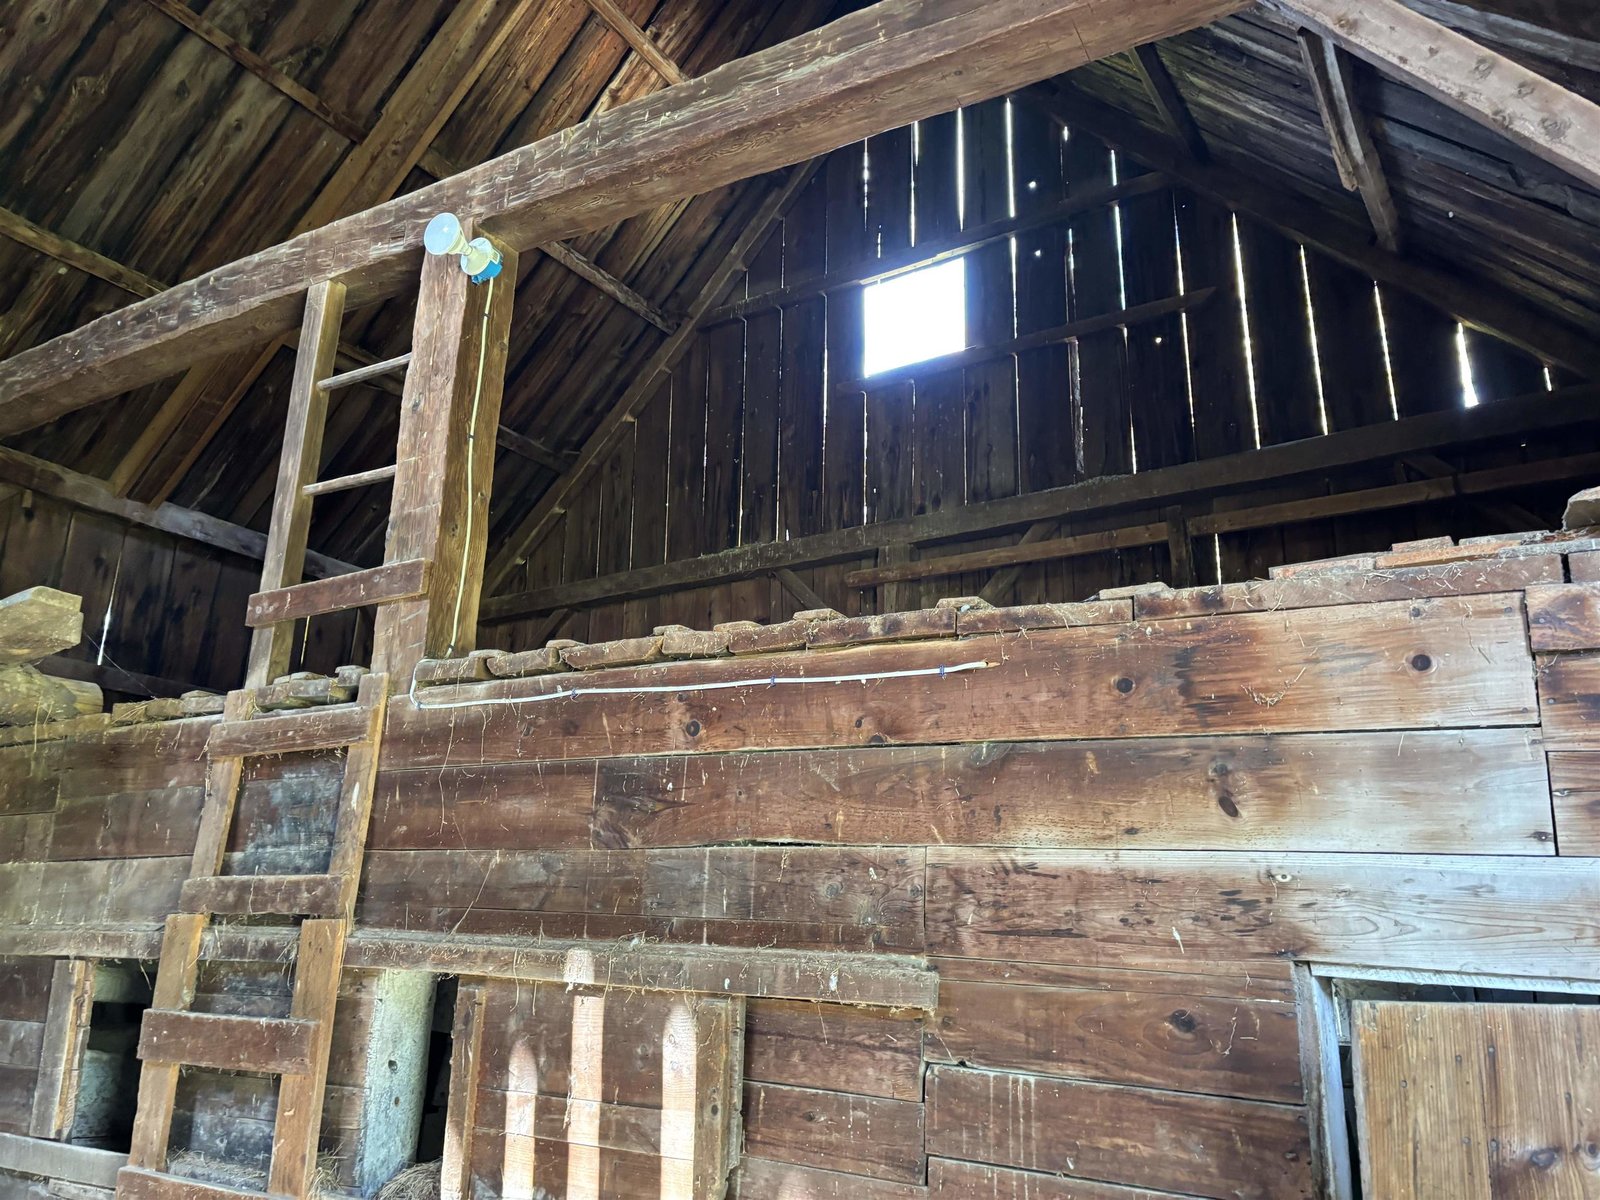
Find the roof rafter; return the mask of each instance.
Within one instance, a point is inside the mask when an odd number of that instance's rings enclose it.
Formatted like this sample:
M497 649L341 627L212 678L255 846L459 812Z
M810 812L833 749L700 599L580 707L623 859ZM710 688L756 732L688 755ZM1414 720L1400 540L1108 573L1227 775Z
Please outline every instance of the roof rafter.
M1600 106L1396 0L1268 0L1270 6L1294 22L1308 25L1386 73L1504 135L1518 145L1594 187L1600 189Z
M1591 334L1536 314L1511 295L1417 260L1399 257L1372 243L1363 229L1290 192L1271 188L1224 165L1194 163L1171 141L1126 114L1091 97L1069 83L1054 81L1020 93L1061 121L1078 125L1118 148L1228 207L1275 227L1288 236L1380 281L1420 296L1470 326L1489 332L1545 361L1571 370L1588 379L1600 379L1600 350Z
M1303 57L1330 142L1340 178L1347 190L1360 193L1381 245L1389 253L1402 254L1403 244L1398 211L1368 122L1356 96L1349 57L1344 50L1308 29L1298 33Z
M395 294L415 278L418 234L430 215L446 208L479 223L515 249L526 249L612 224L666 203L808 159L859 138L989 97L1146 42L1196 27L1246 7L1247 0L1177 0L1133 7L1094 0L883 0L829 25L588 121L415 193L306 233L0 363L0 433L19 431L174 372L197 359L225 354L293 329L307 287L321 279L343 278L355 308Z
M682 84L688 78L678 65L664 53L649 35L627 16L613 0L586 0L590 7L620 36L670 85Z
M296 235L319 228L353 211L393 196L507 37L530 0L465 0L456 6L400 82L371 130L355 145L294 228ZM284 342L279 337L264 348L191 368L114 472L111 481L117 491L157 502L167 499Z

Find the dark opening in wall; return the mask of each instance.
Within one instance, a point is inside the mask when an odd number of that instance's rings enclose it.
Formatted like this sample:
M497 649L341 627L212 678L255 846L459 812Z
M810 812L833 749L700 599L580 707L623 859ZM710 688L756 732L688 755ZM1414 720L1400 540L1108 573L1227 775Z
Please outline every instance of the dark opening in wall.
M143 1014L151 1005L154 965L130 961L108 961L96 965L90 1026L82 1060L70 1139L74 1143L123 1152L130 1150L139 1079L138 1041Z
M442 1160L450 1080L450 1065L452 1050L452 1034L458 985L456 977L439 978L436 989L428 1047L428 1059L416 1155L417 1163Z

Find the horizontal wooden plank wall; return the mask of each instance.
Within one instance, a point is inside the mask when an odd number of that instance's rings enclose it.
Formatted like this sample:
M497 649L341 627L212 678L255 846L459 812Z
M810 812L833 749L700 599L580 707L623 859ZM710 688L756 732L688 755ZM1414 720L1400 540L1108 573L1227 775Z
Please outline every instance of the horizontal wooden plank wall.
M148 698L135 681L119 680L116 669L219 692L240 685L249 642L245 619L247 601L260 584L260 562L201 548L193 543L70 506L33 492L0 499L0 597L40 584L82 596L86 639L65 655L107 668L103 689L115 700ZM315 618L296 640L294 668L331 673L339 664L364 662L371 621L354 612Z
M1070 484L1088 478L1170 466L1462 405L1464 355L1478 404L1545 390L1541 363L1484 334L1458 341L1459 325L1420 299L1387 288L1162 179L1138 189L1146 169L1080 129L1068 138L1029 103L1001 98L833 153L750 270L604 462L571 497L568 510L502 591L516 592ZM862 379L862 289L838 284L1015 218L1025 227L966 253L969 344L999 348L987 360L893 372L877 385ZM1426 536L1503 532L1508 522L1553 521L1561 497L1537 495L1538 518L1450 503L1189 539L1198 582L1262 577L1272 565L1367 550ZM780 619L809 605L767 577L598 607L566 617L558 634L593 641L647 633L658 624ZM1027 566L999 599L1077 601L1111 586L1174 578L1184 568L1162 544ZM864 591L846 586L849 571L883 564L862 560L798 572L799 580L841 611L894 611L977 591L990 577L982 572ZM1061 343L1006 350L1013 339L1214 288L1209 301ZM1328 490L1313 480L1223 499L1220 508L1305 499ZM487 628L493 643L518 650L550 627L541 616ZM1078 522L1062 534L1161 522L1172 514L1155 509ZM1029 217L1117 187L1132 193L1030 228ZM1484 468L1558 451L1554 442L1521 449L1488 448L1469 457ZM1395 484L1390 465L1348 475L1345 488ZM1014 536L962 542L972 550L1014 544Z
M579 936L926 955L940 973L939 1007L933 1014L760 1000L747 1008L743 1159L732 1192L743 1199L969 1197L1309 1196L1312 1176L1290 968L1291 961L1596 980L1600 986L1600 892L1585 785L1600 699L1600 647L1534 652L1542 611L1587 611L1565 590L1439 595L1440 577L1403 573L1371 584L1382 600L1321 605L1308 575L1255 590L1267 611L1207 611L1235 593L1197 592L1101 605L1098 625L687 662L429 688L392 708L358 916L367 927L451 935ZM0 916L8 930L74 924L148 929L173 903L187 860L209 719L0 749L4 820L46 818L46 858L0 865ZM244 788L240 824L283 832L263 845L303 856L324 824L338 759L315 755L271 763ZM271 1110L222 1086L185 1092L179 1120L196 1137L234 1111L267 1130ZM508 1089L483 1077L475 1171L505 1170ZM980 663L984 668L936 677L774 688L767 678L856 675ZM599 1130L609 1148L648 1144L648 1122L622 1111ZM621 1149L599 1192L625 1194L646 1169ZM325 1136L346 1138L359 1110L335 1082ZM563 1094L556 1033L527 1068ZM510 1070L516 1039L489 1031L482 1046L492 1071ZM634 1083L622 1038L600 1076L625 1089ZM537 700L579 680L615 693ZM278 999L235 994L228 1002L269 1017ZM628 992L612 988L607 1001L623 1019ZM759 681L712 692L697 684Z

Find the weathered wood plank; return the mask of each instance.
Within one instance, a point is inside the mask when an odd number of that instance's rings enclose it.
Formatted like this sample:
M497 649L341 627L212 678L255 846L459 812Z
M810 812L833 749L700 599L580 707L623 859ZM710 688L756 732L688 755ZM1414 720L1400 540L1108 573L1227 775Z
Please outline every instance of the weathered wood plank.
M1600 649L1600 586L1581 583L1554 583L1544 586L1530 587L1526 593L1531 644L1535 651L1568 651Z
M491 933L542 930L545 936L616 937L651 933L671 941L704 940L711 943L817 945L879 950L919 951L922 947L922 850L727 847L713 850L476 852L378 852L368 855L361 890L362 922L404 929Z
M664 694L558 696L530 707L498 704L468 726L428 713L427 705L471 699L530 699L562 691L562 681L529 679L430 690L420 706L396 702L385 742L414 766L627 754L946 741L952 728L973 741L1512 725L1533 723L1537 706L1520 596L1514 594L1224 616L1138 625L1054 630L949 643L942 640L773 657L756 670L738 659L664 664L595 676L595 686L677 688ZM884 678L848 687L769 686L766 679L926 671L982 661L987 668L929 678ZM738 682L759 675L750 687L696 693L693 683Z
M46 587L34 587L0 600L0 665L34 663L58 651L76 646L82 638L83 619L81 597Z
M1391 0L1273 0L1291 19L1307 22L1355 54L1596 188L1600 186L1600 154L1594 150L1600 131L1600 106L1489 48Z
M929 1061L1191 1092L1298 1104L1303 1102L1294 1008L1282 1002L1206 997L1186 994L1183 976L1166 977L1168 991L1099 991L943 980L940 1008L929 1025L924 1046Z
M1363 1187L1374 1194L1406 1200L1446 1195L1471 1200L1517 1195L1583 1198L1594 1190L1591 1148L1600 1129L1600 1072L1596 1071L1595 1048L1600 1042L1600 1009L1592 1005L1496 1005L1357 1002L1352 1013L1355 1081Z
M741 1161L730 1182L729 1200L926 1200L930 1193L922 1185L862 1177L812 1166L803 1166L747 1155Z
M208 749L213 759L287 754L344 748L368 738L371 715L367 707L355 704L281 713L253 719L225 720L213 727L208 742Z
M314 1025L307 1021L150 1010L143 1019L138 1054L144 1061L273 1074L302 1073L310 1070Z
M400 289L415 268L415 233L432 213L454 210L466 223L492 219L494 234L520 250L616 223L637 212L806 159L879 130L896 127L1209 21L1243 6L1240 0L1183 0L1153 9L1113 12L1090 0L1061 0L1042 9L1035 2L943 0L932 6L891 0L642 100L601 114L580 126L362 214L312 230L293 241L160 294L53 344L13 358L0 371L0 430L16 433L93 401L156 380L193 361L288 331L306 285L334 277L349 281L351 305L358 308Z
M929 1196L938 1200L1190 1200L1177 1193L1151 1191L988 1165L934 1158L930 1160Z
M923 1147L924 1107L920 1103L752 1082L746 1085L743 1105L746 1149L756 1157L804 1165L827 1163L830 1169L871 1178L920 1183L924 1176L926 1157Z
M1364 851L1550 854L1553 842L1547 777L1537 739L1519 730L996 743L597 760L593 765L593 839L597 849L709 845L728 842L885 843L1180 849L1260 848ZM389 835L381 818L376 838L410 837L413 824L444 834L439 844L484 848L525 844L547 820L557 841L574 839L591 777L590 764L581 760L532 768L414 771L416 800L395 813L404 830ZM440 815L441 801L461 802L473 802Z
M83 1052L88 1039L94 987L94 963L83 959L57 961L53 969L48 1015L41 1034L41 1052L38 1062L39 1072L29 1133L36 1138L64 1140L71 1131L76 1107Z
M426 560L408 560L309 583L303 583L251 595L244 622L251 628L270 627L284 622L356 608L417 598L427 591L432 564Z
M10 1134L0 1134L0 1170L18 1171L55 1180L63 1180L95 1187L110 1188L115 1186L118 1168L126 1161L126 1156L109 1150L22 1137Z
M1261 580L1145 595L1135 599L1135 611L1140 619L1162 619L1227 612L1244 612L1368 603L1425 598L1435 596L1507 592L1560 581L1562 572L1559 554L1502 560L1488 559L1430 567L1365 571Z
M749 1081L836 1090L920 1102L922 1094L921 1016L857 1008L777 1001L751 1001L746 1011L746 1077Z
M1053 963L1181 970L1188 959L1208 960L1213 969L1287 957L1378 966L1600 979L1600 879L1578 861L1393 855L1120 853L1056 851L931 850L926 908L930 953Z
M1586 856L1600 858L1600 753L1576 751L1550 753L1549 758L1550 782L1554 808L1558 852L1565 856Z
M1245 1200L1313 1196L1303 1109L1282 1105L937 1066L929 1072L928 1145L930 1154L1203 1196Z
M1537 665L1540 711L1546 744L1551 750L1570 749L1600 749L1600 652L1582 651L1539 656Z

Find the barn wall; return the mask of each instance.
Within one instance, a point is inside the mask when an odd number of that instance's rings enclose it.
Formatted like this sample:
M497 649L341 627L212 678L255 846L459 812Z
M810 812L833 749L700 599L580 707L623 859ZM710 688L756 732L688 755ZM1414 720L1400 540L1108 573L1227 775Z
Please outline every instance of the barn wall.
M141 700L155 694L173 695L190 688L224 691L241 683L250 637L244 622L247 598L260 587L260 563L78 508L36 493L16 492L0 502L0 597L34 586L49 586L83 597L85 641L62 655L108 668L95 676L111 700ZM371 621L366 613L349 612L316 619L296 639L294 668L326 672L369 653ZM118 673L115 668L164 681L173 686L148 689Z
M1067 137L1029 104L1001 99L880 136L832 154L726 304L698 338L503 591L520 592L766 542L928 513L1131 471L1146 471L1463 405L1463 353L1480 404L1539 392L1565 381L1523 353L1459 325L1424 301L1384 286L1180 187L1159 186L981 247L968 255L968 340L994 354L952 369L933 364L868 388L861 377L861 289L817 287L825 273L870 274L873 264L989 224L1149 178L1143 166L1082 131ZM1528 520L1450 502L1198 539L1191 545L1199 583L1255 578L1280 563L1370 550L1413 538L1503 532ZM557 632L583 641L646 633L657 624L779 619L802 607L770 578L580 611ZM1164 545L1028 566L1005 600L1082 600L1107 587L1175 577ZM847 612L909 609L983 587L988 575L956 576L865 592L845 585L848 572L877 564L866 559L798 573L833 606ZM1079 341L1015 349L1010 343L1045 329L1153 305ZM1472 469L1585 450L1568 439L1536 439L1462 460ZM1326 494L1328 479L1226 497L1218 507L1243 507ZM1162 521L1155 509L1068 522L1063 535ZM486 630L491 643L517 649L546 627L541 619ZM1397 483L1393 466L1344 473L1336 490ZM1564 489L1516 496L1544 523L1558 516ZM962 550L1014 543L1010 535L962 543ZM1170 306L1209 289L1215 293L1181 314Z
M570 680L510 679L396 701L388 728L358 918L363 927L470 937L497 934L924 955L940 974L939 1010L931 1015L761 1001L748 1009L743 1163L734 1193L748 1200L1072 1195L1057 1176L1190 1197L1314 1195L1290 966L1293 961L1600 980L1595 808L1585 787L1596 748L1594 651L1531 643L1527 609L1568 595L1557 582L1580 565L1546 553L1361 577L1371 603L1353 603L1349 578L1286 580L1272 596L1202 592L1141 598L1041 613L975 613L894 642L612 670L593 680L622 692L519 705ZM174 904L193 834L203 719L0 750L6 821L34 822L50 852L0 866L0 916L12 932L75 926L148 930ZM336 768L326 759L302 763L293 789L259 776L246 788L238 828L261 828L327 798ZM969 663L985 669L851 685L772 688L764 678L927 670ZM1558 626L1564 647L1600 638L1571 620ZM754 678L762 684L713 692L694 685Z

